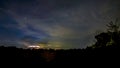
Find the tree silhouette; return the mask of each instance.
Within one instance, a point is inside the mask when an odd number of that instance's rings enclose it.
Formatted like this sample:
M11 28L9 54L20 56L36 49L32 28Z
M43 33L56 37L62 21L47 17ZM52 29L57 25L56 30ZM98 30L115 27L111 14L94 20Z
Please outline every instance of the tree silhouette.
M104 47L108 46L113 45L119 46L120 44L119 40L120 42L120 34L118 22L118 19L116 19L115 22L111 21L108 25L107 23L108 30L107 28L107 32L103 32L95 36L95 38L97 41L94 46L93 44L94 49L95 48Z
M118 19L116 19L115 22L112 22L112 21L107 25L108 29L108 32L111 37L110 42L109 41L108 45L119 45L120 37L120 32L118 23Z
M96 47L102 47L106 46L106 45L110 40L110 35L107 33L102 33L94 37L97 39L96 45L95 43Z
M118 32L119 30L118 19L116 19L115 22L111 21L110 23L106 25L108 28L108 32Z

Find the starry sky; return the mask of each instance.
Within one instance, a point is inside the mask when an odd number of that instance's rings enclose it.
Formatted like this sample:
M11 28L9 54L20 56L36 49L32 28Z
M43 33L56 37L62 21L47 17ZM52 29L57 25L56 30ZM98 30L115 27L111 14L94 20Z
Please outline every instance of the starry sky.
M75 48L84 48L91 45L95 43L95 41L94 37L96 34L96 33L104 31L106 28L106 24L113 20L117 18L120 19L120 0L0 0L0 47L1 45L8 46L13 46L25 48L23 47L31 45L45 44L44 46L48 48L60 48L64 49Z

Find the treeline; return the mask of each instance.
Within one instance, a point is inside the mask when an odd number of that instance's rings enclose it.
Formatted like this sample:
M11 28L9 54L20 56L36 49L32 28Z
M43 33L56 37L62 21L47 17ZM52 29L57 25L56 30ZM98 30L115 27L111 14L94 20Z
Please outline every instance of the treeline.
M63 65L70 64L81 64L79 65L86 64L90 64L92 63L97 64L102 63L100 64L105 64L109 62L112 63L119 62L120 58L119 53L120 55L120 47L112 46L106 46L108 47L93 48L89 47L85 49L77 49L61 50L55 50L49 49L51 50L37 49L39 50L33 49L21 49L13 47L0 47L0 63L5 64L9 64L20 65L18 64L25 65L50 65L59 64Z
M83 66L89 64L93 66L96 65L105 65L109 63L109 65L113 65L113 64L118 62L119 64L120 58L120 35L119 26L118 26L112 22L110 22L109 25L106 25L110 28L105 32L101 33L95 36L95 37L97 41L94 45L91 46L86 48L87 49L70 49L66 50L62 49L61 50L47 49L25 49L13 47L7 47L1 46L0 49L0 63L5 64L13 64L13 66L16 65L26 65L31 66L31 65L35 66L52 65L59 65L59 66L63 65L67 65L78 64L78 66Z

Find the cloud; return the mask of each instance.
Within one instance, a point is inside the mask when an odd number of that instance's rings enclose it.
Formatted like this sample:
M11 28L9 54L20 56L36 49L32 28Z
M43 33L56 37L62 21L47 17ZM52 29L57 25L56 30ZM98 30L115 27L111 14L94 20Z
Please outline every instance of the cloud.
M54 0L50 1L46 0L34 0L36 1L28 2L29 3L23 2L15 2L9 3L5 6L8 8L7 12L15 19L18 26L18 27L15 28L18 29L22 31L23 35L28 36L32 36L43 39L47 39L49 40L48 42L51 46L52 47L58 46L62 48L82 48L92 44L94 39L94 33L98 30L103 30L105 29L105 25L111 18L108 16L116 16L116 14L114 15L115 12L118 12L115 4L114 8L113 5L107 1L101 1L97 2L95 1L91 1L85 0L87 1L79 0L76 1L72 0L69 1L63 0L58 1ZM112 9L116 9L115 11ZM110 14L111 13L113 14Z

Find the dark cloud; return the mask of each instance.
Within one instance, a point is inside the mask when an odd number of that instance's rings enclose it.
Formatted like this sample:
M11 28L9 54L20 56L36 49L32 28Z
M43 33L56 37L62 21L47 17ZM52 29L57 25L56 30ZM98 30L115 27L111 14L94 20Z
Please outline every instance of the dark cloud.
M29 36L30 38L27 37L26 39L29 39L30 44L29 45L37 41L37 42L41 42L43 40L52 48L58 47L63 48L83 48L89 45L93 44L94 40L94 33L98 30L103 30L107 27L104 26L111 20L114 20L116 17L120 19L120 5L119 0L98 0L100 1L92 0L1 0L0 5L1 9L0 10L3 12L0 12L1 16L0 17L0 22L4 22L5 23L1 23L0 29L2 30L3 29L2 26L10 32L15 34L13 37L20 36L22 39L21 35L24 36ZM25 42L18 41L20 42L18 43L24 44ZM20 34L16 34L15 30ZM3 33L1 36L6 33L2 32ZM7 25L8 23L9 25L9 26ZM14 31L10 31L13 30L14 30ZM33 41L32 43L30 42Z

